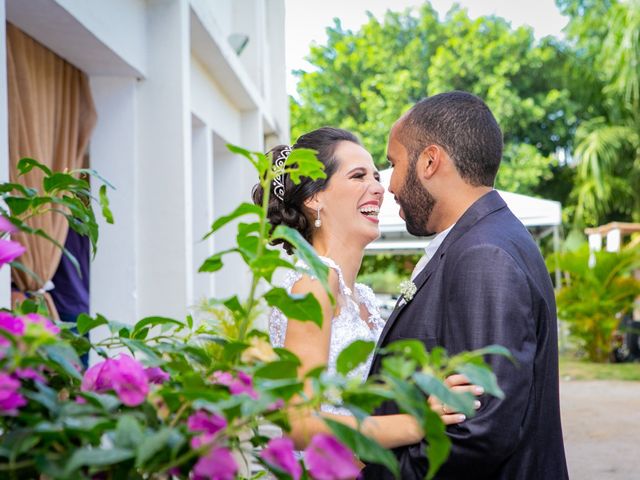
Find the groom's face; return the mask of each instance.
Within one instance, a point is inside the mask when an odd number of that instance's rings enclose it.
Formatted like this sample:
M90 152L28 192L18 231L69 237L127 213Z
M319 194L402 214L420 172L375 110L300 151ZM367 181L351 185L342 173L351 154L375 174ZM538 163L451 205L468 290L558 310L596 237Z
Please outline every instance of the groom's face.
M436 203L435 199L424 186L418 177L416 166L417 158L410 158L409 153L403 143L399 141L397 129L395 126L390 135L387 155L393 169L389 187L389 191L393 194L396 201L400 206L400 216L405 220L407 231L415 236L429 236L435 233L428 228L428 223Z

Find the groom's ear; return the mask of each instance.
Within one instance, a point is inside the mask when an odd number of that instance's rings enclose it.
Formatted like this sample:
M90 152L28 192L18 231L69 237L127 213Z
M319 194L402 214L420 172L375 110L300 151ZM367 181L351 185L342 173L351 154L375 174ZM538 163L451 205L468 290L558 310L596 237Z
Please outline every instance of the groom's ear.
M416 165L418 176L426 180L430 180L440 167L443 157L443 151L439 146L431 144L423 149Z

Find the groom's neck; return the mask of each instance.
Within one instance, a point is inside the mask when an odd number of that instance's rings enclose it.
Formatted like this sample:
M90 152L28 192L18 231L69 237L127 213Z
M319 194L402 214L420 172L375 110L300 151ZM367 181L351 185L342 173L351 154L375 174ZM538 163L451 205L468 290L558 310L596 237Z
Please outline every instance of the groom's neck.
M477 187L465 184L465 186L457 187L454 194L443 195L437 202L432 214L433 226L433 231L440 233L456 223L475 202L487 193L494 189L493 188L484 186Z

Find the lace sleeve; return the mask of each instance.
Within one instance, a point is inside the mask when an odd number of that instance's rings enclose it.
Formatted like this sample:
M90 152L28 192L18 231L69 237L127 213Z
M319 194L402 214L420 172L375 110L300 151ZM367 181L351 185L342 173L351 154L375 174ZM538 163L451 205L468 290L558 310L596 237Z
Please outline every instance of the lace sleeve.
M360 283L356 283L355 288L358 301L365 306L369 314L369 323L376 329L383 329L385 321L382 319L375 294L369 286Z
M282 348L284 345L288 321L287 317L277 308L273 308L271 311L268 322L269 336L273 347ZM293 270L288 273L282 287L284 288L290 293L293 285L302 278L302 273Z

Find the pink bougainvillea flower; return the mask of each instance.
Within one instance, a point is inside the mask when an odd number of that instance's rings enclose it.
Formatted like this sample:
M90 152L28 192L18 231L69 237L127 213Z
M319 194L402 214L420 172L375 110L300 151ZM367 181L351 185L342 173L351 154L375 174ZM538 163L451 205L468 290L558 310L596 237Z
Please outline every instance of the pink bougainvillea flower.
M24 379L28 379L45 384L47 382L40 372L30 367L25 368L17 368L14 373L17 378Z
M359 473L359 469L356 463L353 453L344 445L331 435L319 433L315 435L304 452L305 463L312 477L317 480L335 480L352 479L358 477Z
M230 392L235 395L244 393L254 399L258 399L258 394L253 388L252 377L245 373L240 371L237 375L237 379L229 386Z
M232 374L228 372L220 371L215 371L211 376L211 381L218 384L228 386L232 383L234 379Z
M276 401L268 405L267 408L268 411L273 411L278 410L284 407L285 403L283 399L277 399Z
M131 406L131 407L139 405L144 402L149 391L149 386L147 377L142 364L127 354L122 354L116 359L107 359L89 368L85 373L81 387L81 391L92 391L100 393L109 390L114 390L124 405Z
M230 451L227 448L219 447L213 449L206 455L201 457L195 465L192 472L194 480L233 480L238 469L237 465Z
M214 440L215 434L227 427L227 422L225 418L217 414L210 414L203 410L199 410L199 411L191 415L187 421L187 425L190 431L197 432L202 432L202 434L192 438L190 444L193 449L197 449L206 444L210 443Z
M15 336L20 336L24 335L25 329L25 325L23 320L19 317L15 317L9 312L0 311L0 328L6 331ZM7 339L0 337L0 341Z
M284 437L280 438L274 438L270 440L265 449L261 451L260 455L263 460L269 464L287 473L295 480L299 480L302 474L302 468L295 456L293 443L291 439Z
M46 330L52 334L56 334L60 333L60 328L53 323L52 321L47 318L35 313L30 313L24 316L26 320L33 324L40 325Z
M90 367L84 374L81 386L81 391L91 391L99 393L113 389L113 383L112 379L114 370L118 369L114 359L106 359Z
M214 434L227 426L226 419L220 415L206 412L205 410L200 410L189 416L187 423L189 430L197 432L204 432Z
M0 232L14 233L18 230L17 229L8 219L3 216L0 216Z
M228 372L217 371L212 374L211 378L213 382L222 385L227 386L229 390L233 395L246 394L254 399L258 399L259 395L253 388L252 380L251 376L241 371L237 373L237 378Z
M0 239L0 266L11 262L18 257L23 254L26 250L24 246L17 242L5 239Z
M15 317L9 312L0 311L0 329L4 330L14 336L20 336L24 335L25 327L24 322L21 318ZM10 345L10 341L6 338L0 334L0 347L7 347ZM0 358L4 358L4 351L0 353Z
M149 382L155 384L162 384L170 379L170 375L159 367L148 367L145 369L145 373Z
M121 354L116 361L117 367L113 376L113 387L123 404L131 407L139 405L144 402L149 391L149 385L147 377L142 364L127 354Z
M27 403L26 399L20 394L18 390L20 387L20 382L9 375L5 373L0 373L0 414L12 416L17 415L18 409Z

